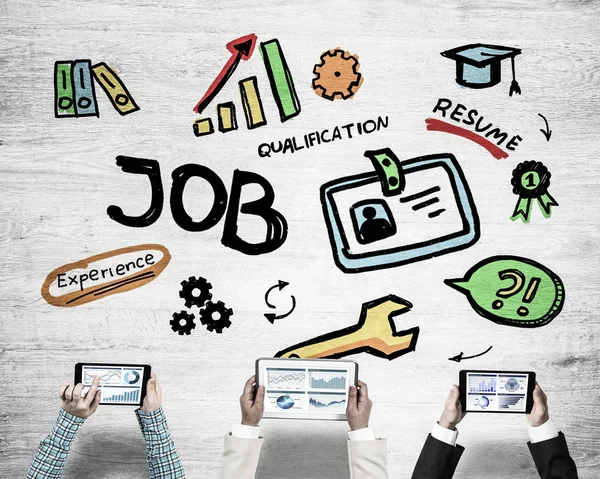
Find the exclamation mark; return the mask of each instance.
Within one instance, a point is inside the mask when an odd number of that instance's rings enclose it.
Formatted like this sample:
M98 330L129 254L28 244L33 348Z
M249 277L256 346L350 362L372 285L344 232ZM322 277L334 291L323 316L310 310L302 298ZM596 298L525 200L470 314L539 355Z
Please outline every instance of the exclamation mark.
M523 298L523 303L531 303L534 298L542 278L535 278L535 277L530 280L526 292ZM529 310L525 306L521 306L516 312L521 316L528 316Z

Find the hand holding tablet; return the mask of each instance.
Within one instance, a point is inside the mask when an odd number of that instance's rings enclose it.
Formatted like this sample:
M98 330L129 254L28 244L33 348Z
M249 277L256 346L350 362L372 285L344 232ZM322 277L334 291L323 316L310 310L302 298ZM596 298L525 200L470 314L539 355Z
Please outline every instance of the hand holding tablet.
M348 403L346 413L348 423L351 431L354 431L366 428L369 426L370 415L373 403L368 396L368 389L366 383L359 380L358 383L358 387L351 385L349 391Z
M460 401L464 412L528 413L533 409L533 394L536 383L536 376L534 372L484 370L460 370Z
M303 359L261 358L256 361L256 369L257 385L265 387L264 418L275 418L338 420L346 420L346 410L349 399L349 387L357 385L358 365L355 361L330 359ZM367 406L368 396L362 396L355 391L361 402L360 411Z
M75 367L75 384L82 385L80 392L83 398L90 391L95 377L99 378L99 388L102 392L100 404L142 406L146 394L147 384L151 374L151 367L147 365L136 365L97 363L78 363Z

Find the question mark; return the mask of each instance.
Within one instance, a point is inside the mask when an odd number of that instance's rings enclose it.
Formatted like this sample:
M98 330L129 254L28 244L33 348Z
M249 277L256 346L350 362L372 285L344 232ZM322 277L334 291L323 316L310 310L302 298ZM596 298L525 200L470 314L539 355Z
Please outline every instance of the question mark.
M514 269L500 271L498 274L501 280L512 279L513 283L510 287L500 289L496 293L496 295L502 298L508 298L520 292L525 284L525 277L521 271ZM522 301L529 304L534 298L542 278L535 277L530 280L525 294ZM528 309L524 306L520 306L517 311L518 316L527 316L529 313ZM497 310L502 308L504 304L502 300L499 299L493 302L492 307L493 309Z

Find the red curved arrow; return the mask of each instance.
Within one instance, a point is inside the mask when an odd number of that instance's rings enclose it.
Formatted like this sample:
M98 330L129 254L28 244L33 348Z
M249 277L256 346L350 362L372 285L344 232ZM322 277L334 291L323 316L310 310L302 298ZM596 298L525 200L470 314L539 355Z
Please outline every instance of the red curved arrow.
M209 105L212 100L219 92L233 73L241 60L247 61L253 53L257 38L255 34L250 34L228 42L226 47L232 55L222 69L210 86L202 98L194 108L194 112L200 113Z

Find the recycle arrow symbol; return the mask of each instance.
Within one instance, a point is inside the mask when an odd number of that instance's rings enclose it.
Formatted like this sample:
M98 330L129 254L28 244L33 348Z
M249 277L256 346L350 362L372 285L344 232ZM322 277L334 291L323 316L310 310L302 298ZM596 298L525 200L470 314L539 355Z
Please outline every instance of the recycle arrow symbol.
M272 313L265 313L264 315L267 320L273 324L274 324L275 320L282 319L290 315L295 309L296 305L296 301L294 295L291 296L292 302L292 308L287 312L283 314L279 315ZM284 288L289 285L289 283L281 280L279 280L277 284L268 289L265 295L265 302L269 308L275 309L277 307L269 301L269 296L272 291L276 289L280 291Z

